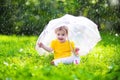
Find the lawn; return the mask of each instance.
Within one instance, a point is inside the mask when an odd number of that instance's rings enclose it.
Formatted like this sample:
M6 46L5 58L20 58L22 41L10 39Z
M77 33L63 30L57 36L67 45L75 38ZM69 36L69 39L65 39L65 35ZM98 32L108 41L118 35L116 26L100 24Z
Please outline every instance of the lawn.
M81 56L81 63L78 65L72 65L74 64L67 65L59 64L61 65L57 66L50 65L50 61L53 59L53 55L52 54L47 56L41 56L36 52L35 47L36 41L38 37L39 36L18 36L14 35L8 36L4 35L0 35L0 80L120 80L120 35L112 33L102 32L101 31L101 35L102 39L94 48L89 54L85 56Z

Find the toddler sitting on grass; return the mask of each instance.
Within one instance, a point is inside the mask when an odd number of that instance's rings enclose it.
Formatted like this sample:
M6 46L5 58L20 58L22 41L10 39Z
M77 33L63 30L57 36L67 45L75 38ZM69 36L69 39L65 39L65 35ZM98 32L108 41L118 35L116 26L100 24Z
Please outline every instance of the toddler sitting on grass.
M75 64L79 64L80 60L80 57L78 55L79 48L75 48L74 42L68 40L68 28L65 26L61 26L55 29L56 38L57 39L53 40L52 39L51 46L49 47L45 45L43 44L45 43L40 43L42 42L38 43L38 45L39 47L44 49L45 50L49 52L52 52L53 50L54 54L54 60L50 62L52 63L50 64L56 65L56 66L60 63L67 64L74 63ZM72 54L73 53L75 54Z

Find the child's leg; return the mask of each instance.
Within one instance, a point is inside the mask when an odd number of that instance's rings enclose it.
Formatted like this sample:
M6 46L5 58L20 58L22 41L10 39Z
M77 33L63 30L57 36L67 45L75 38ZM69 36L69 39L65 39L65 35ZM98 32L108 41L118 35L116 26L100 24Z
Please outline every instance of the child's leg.
M72 55L74 56L68 57L67 57L63 59L62 60L61 62L65 64L71 64L69 63L79 64L80 62L80 57L78 56Z
M73 63L75 64L79 64L80 62L80 57L78 56L73 56L74 58Z
M54 61L54 65L56 65L56 66L60 63L69 64L73 62L73 61L72 57L68 57L64 58L61 58L53 60Z
M80 60L80 58L76 56L71 56L69 57L57 59L54 60L54 65L56 65L56 67L59 63L70 64L70 63L79 64Z
M64 58L59 58L61 59L54 59L53 62L56 67L59 63L62 63L62 59Z

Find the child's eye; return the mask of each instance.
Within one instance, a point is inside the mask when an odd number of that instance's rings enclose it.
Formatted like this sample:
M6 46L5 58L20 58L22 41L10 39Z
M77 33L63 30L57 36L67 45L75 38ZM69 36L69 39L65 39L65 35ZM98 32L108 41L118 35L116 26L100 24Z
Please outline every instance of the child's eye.
M63 37L65 34L62 34Z

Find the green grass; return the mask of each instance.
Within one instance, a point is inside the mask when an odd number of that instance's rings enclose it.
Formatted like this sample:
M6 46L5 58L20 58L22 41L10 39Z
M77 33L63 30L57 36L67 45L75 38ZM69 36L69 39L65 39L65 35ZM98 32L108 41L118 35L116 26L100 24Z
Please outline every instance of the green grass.
M120 35L118 36L114 35L116 34L105 33L101 32L102 39L89 54L85 56L81 56L81 63L78 65L72 65L74 64L66 65L60 64L58 67L51 65L50 64L51 59L52 61L53 55L45 56L39 56L39 55L34 48L37 38L37 36L17 36L13 35L13 36L0 35L0 80L120 80L120 39Z

